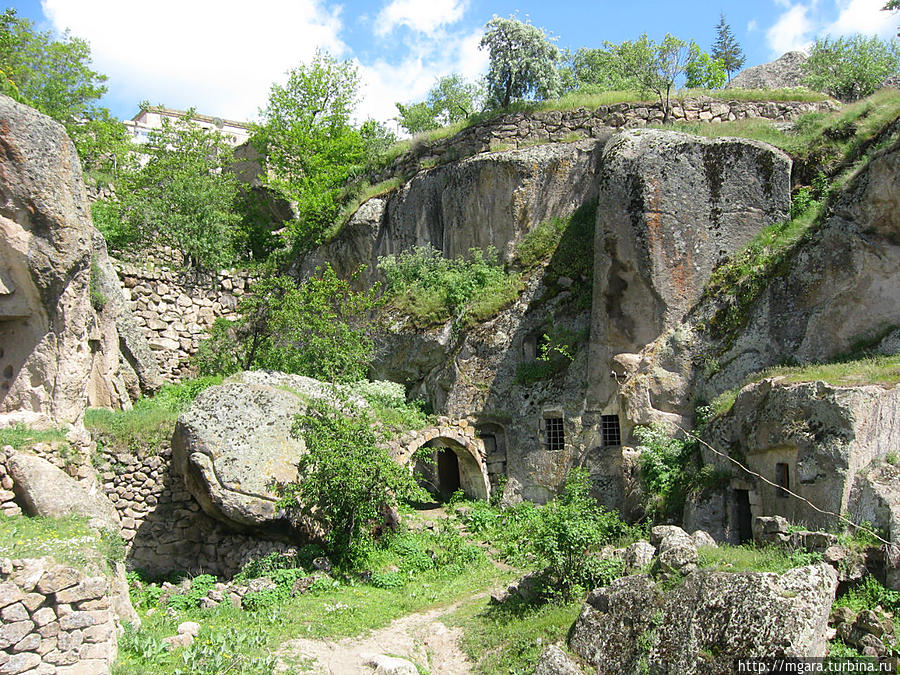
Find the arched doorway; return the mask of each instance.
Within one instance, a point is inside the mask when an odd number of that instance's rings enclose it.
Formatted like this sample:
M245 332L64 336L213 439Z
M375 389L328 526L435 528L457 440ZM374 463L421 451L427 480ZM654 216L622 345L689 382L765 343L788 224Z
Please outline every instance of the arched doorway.
M469 499L488 499L490 494L490 485L484 463L476 448L471 448L455 439L447 437L437 437L422 443L416 450L422 447L433 450L429 455L429 461L417 460L414 470L424 487L443 500L449 499L456 490L462 490Z

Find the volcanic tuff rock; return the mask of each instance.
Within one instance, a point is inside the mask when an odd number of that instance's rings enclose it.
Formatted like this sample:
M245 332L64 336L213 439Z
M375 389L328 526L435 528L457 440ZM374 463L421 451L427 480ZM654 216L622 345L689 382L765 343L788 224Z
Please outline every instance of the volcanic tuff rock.
M83 414L90 380L95 379L93 391L103 391L108 403L117 406L130 403L119 373L118 341L109 337L115 335L115 324L96 315L89 300L93 238L98 235L92 225L76 150L60 125L32 109L0 95L0 417L24 421L78 422Z
M592 390L589 399L601 409L617 391L616 380L609 376L615 355L635 353L678 324L699 299L715 265L747 244L762 228L787 218L790 202L790 159L784 153L764 143L734 138L706 139L670 131L644 130L625 132L614 137L604 148L599 171L598 219L595 236L594 287L591 339ZM639 425L653 422L653 394L681 388L677 381L653 390L650 382L630 396L628 418ZM677 380L681 374L674 371L672 379Z
M777 89L802 87L803 72L800 67L809 59L803 52L793 51L786 53L774 61L740 71L725 88L752 89Z
M306 449L302 437L295 437L291 431L295 416L304 412L310 399L336 400L328 385L306 377L258 371L244 373L231 377L224 384L206 389L178 419L172 441L173 460L183 475L188 489L207 514L238 529L286 526L275 505L278 499L272 484L291 482L297 480L297 463Z
M382 198L373 199L363 204L344 229L333 241L321 247L301 265L306 274L328 260L339 274L347 276L361 265L367 265L362 280L368 283L376 279L377 257L429 244L449 257L465 255L471 247L495 247L503 260L510 260L521 237L541 222L554 217L565 217L596 195L595 168L604 141L589 140L572 143L547 144L520 150L486 153L421 172L399 189Z
M688 575L681 584L665 591L646 575L625 576L591 592L570 634L570 648L601 673L731 673L734 657L773 656L824 657L827 622L837 583L837 573L829 565L819 564L790 570L780 575L773 573L732 573L701 570Z
M891 511L900 509L900 503L894 502L877 511L849 501L854 484L864 482L860 472L900 447L900 384L889 388L875 385L850 387L834 386L821 381L795 384L784 383L775 378L748 385L740 391L730 411L725 416L712 420L705 434L712 447L730 449L745 457L750 468L774 481L777 462L789 467L789 487L822 509L840 513L860 511L876 526L897 534ZM811 527L824 527L833 523L831 519L797 500L780 500L774 486L756 480L753 486L760 499L759 515L778 513L792 522L802 522ZM724 466L729 463L703 448L704 462Z
M89 517L91 526L119 531L121 524L118 512L106 496L101 493L90 493L75 480L43 458L25 453L16 453L7 460L7 467L14 484L14 490L29 515L51 517L62 517L75 514Z
M852 350L853 344L882 333L885 326L900 326L900 305L897 295L900 284L900 144L895 144L869 162L865 168L847 187L827 214L824 223L800 244L789 263L774 271L766 289L747 312L746 325L734 335L733 345L718 358L721 368L705 382L700 383L700 396L709 399L722 390L740 385L749 374L779 363L821 361Z

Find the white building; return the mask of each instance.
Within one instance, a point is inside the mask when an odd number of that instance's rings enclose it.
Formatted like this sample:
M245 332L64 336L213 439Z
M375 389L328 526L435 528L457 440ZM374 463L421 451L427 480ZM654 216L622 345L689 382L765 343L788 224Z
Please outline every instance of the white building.
M167 118L173 120L186 118L187 112L154 106L144 108L130 120L124 121L124 124L136 142L141 143L146 142L151 130L162 128L163 120ZM195 113L191 118L192 122L204 128L219 130L227 142L235 147L249 140L250 132L249 124Z

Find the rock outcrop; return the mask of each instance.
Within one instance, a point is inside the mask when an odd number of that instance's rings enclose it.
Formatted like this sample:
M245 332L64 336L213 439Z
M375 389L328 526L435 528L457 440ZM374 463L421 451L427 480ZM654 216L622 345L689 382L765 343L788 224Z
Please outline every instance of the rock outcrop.
M7 469L14 485L14 491L28 514L34 516L63 517L71 515L79 515L88 517L92 527L109 529L115 532L120 532L121 523L118 513L104 493L100 492L90 493L60 469L41 457L19 452L7 459Z
M310 399L335 399L328 385L307 377L258 371L242 373L229 379L221 385L208 388L197 397L189 409L179 417L172 440L173 460L183 476L188 489L207 514L239 530L251 529L288 530L292 527L276 507L275 483L290 483L297 479L297 463L305 451L304 439L291 433L295 417L306 411Z
M820 508L839 513L847 512L852 487L861 472L900 447L900 429L895 421L900 417L900 385L889 388L878 386L841 387L819 382L784 384L774 378L746 386L739 394L730 412L723 419L714 421L709 431L713 447L729 448L745 457L750 468L779 484L778 465L783 465L783 479L791 490L810 500ZM829 517L815 511L798 500L780 500L777 487L752 480L754 492L759 496L760 513L753 515L782 515L792 522L802 522L815 528L832 524ZM710 463L722 462L708 452L704 459ZM891 522L880 518L877 527L889 527Z
M831 566L821 564L789 570L781 575L771 573L735 573L700 571L688 575L681 584L665 591L645 574L621 578L591 593L571 631L569 643L574 652L601 673L732 673L733 659L741 657L822 657L825 653L827 623L837 584L837 575Z
M783 153L763 143L739 139L705 139L669 131L643 130L620 133L605 146L601 162L594 267L594 290L591 337L591 387L588 404L599 409L608 406L620 389L609 373L617 369L615 358L621 354L634 354L677 325L699 299L715 265L745 246L763 227L787 218L790 202L790 159ZM629 424L646 424L666 417L655 414L660 402L684 400L685 373L663 367L652 379L632 382L633 390L622 398Z
M102 402L119 408L130 400L119 372L120 360L114 322L100 319L90 303L91 272L96 231L93 227L77 154L63 127L34 110L0 96L0 420L59 424L80 422L90 389Z
M803 52L793 51L786 53L774 61L745 69L736 75L725 88L768 90L803 87L803 73L801 68L808 58Z
M348 276L361 265L367 266L360 282L371 283L376 277L378 257L407 250L417 246L431 245L449 257L466 255L470 248L495 247L504 261L511 259L522 236L544 220L567 216L596 195L595 169L603 141L589 140L572 143L547 144L520 150L487 153L419 173L401 188L382 198L373 199L363 204L344 229L332 242L323 246L303 262L302 271L307 274L326 261L332 264L339 275Z

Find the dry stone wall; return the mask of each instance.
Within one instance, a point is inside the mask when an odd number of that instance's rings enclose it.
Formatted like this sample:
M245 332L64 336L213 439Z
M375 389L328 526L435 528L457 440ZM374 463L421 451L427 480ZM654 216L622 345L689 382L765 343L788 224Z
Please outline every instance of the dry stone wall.
M75 568L58 564L51 558L14 560L0 558L0 673L7 675L27 674L42 675L89 673L100 675L107 673L117 654L117 631L116 618L109 599L110 581L104 576L89 576Z
M183 478L173 464L170 445L163 446L159 453L140 457L134 454L117 452L91 445L87 448L63 451L63 445L57 442L36 443L30 450L64 470L88 490L102 490L118 510L122 525L121 533L126 542L126 561L129 569L142 569L153 575L164 575L174 571L201 572L230 578L246 562L274 551L284 552L292 549L287 543L236 533L204 513L186 488ZM15 515L19 505L11 499L0 506L6 515ZM0 476L6 475L5 454L0 454ZM0 500L13 492L2 490Z
M419 144L370 177L371 182L379 182L395 176L411 175L423 168L498 149L514 149L545 142L563 142L604 135L609 129L638 128L663 122L663 111L659 104L642 102L606 105L590 110L586 108L564 111L523 112L504 114L464 129L453 136ZM781 102L725 100L702 97L677 100L672 106L672 118L677 121L690 121L715 123L748 118L761 118L785 122L810 112L838 109L834 101L807 102L785 101Z
M206 337L216 318L234 319L239 298L243 295L252 279L251 275L243 271L225 270L215 273L178 272L167 266L142 265L117 261L115 266L134 315L157 358L162 377L172 383L193 374L189 359L196 353L202 339Z

